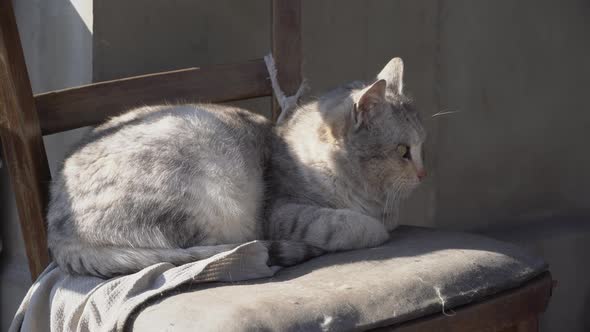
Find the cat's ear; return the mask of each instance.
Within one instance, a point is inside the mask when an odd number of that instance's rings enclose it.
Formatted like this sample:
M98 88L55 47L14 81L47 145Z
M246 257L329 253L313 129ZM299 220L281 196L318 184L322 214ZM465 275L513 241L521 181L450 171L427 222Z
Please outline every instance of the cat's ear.
M396 57L396 58L391 59L388 63L381 71L378 75L376 79L384 79L387 83L387 88L398 94L402 94L403 88L403 76L404 66L403 62L401 58Z
M368 122L373 115L374 109L385 100L385 90L388 83L384 80L380 79L371 85L362 90L360 96L354 106L352 113L355 130L359 128L362 124Z

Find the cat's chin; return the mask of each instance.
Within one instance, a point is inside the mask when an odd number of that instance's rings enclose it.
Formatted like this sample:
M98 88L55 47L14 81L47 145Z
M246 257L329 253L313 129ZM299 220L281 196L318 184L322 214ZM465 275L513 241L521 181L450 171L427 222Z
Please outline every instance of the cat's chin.
M410 181L406 183L405 183L398 188L399 192L399 197L400 199L404 199L411 195L412 192L416 190L420 183L419 181Z
M385 190L384 196L391 194L395 195L402 199L410 195L421 183L419 180L402 180L404 181L399 181L394 184L390 185L386 191Z

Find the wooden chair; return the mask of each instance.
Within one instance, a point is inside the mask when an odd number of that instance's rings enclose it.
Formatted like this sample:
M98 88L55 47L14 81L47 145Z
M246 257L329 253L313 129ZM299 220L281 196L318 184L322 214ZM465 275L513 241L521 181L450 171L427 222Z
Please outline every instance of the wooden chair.
M135 105L160 103L168 100L181 99L191 101L221 102L273 95L263 59L239 64L192 68L98 83L59 91L33 95L10 0L0 0L0 137L13 188L32 279L36 279L50 260L46 243L45 212L50 174L42 136L96 124ZM552 280L548 271L517 288L509 290L456 309L454 315L435 314L379 329L401 331L538 331L538 315L545 310L552 288ZM272 50L278 71L279 82L287 94L293 94L301 82L301 5L299 0L272 0ZM280 114L275 101L272 108L273 120Z

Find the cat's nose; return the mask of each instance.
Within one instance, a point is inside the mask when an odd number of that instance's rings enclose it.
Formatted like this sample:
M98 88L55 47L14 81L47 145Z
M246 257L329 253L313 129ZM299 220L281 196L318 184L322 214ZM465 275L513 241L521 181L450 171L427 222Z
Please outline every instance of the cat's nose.
M423 180L427 175L427 173L425 169L421 169L417 171L417 177L420 179L418 180Z

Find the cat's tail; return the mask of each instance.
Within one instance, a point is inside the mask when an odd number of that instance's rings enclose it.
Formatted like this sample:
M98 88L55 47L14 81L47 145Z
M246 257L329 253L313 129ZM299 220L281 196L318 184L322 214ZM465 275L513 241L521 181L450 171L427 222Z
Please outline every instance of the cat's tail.
M61 269L72 274L94 275L103 278L109 278L114 276L134 273L151 265L163 262L167 262L177 266L211 257L217 254L236 248L240 244L234 244L207 246L197 246L184 249L180 248L138 248L109 246L91 247L79 244L63 242L52 248L52 256ZM260 241L267 247L269 256L267 264L271 266L291 266L325 253L321 249L299 242L279 240L281 241Z

